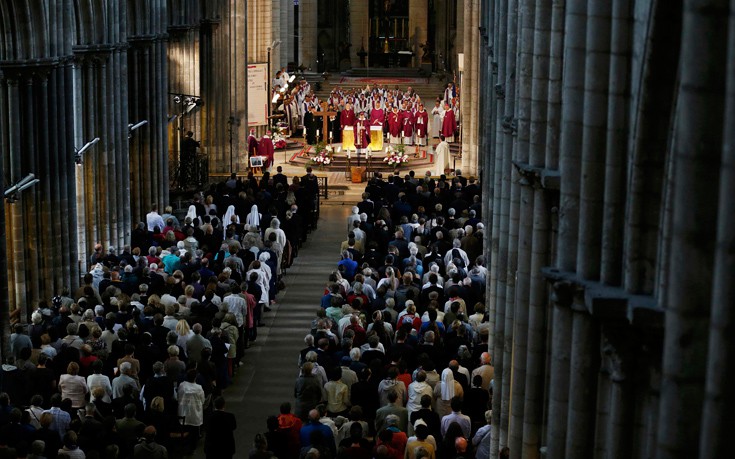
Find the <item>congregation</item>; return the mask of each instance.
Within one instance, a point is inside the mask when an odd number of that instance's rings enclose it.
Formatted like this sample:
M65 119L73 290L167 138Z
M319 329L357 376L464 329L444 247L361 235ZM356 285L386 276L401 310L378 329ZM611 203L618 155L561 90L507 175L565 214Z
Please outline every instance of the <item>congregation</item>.
M132 233L131 244L120 249L96 245L82 284L75 292L67 288L32 308L29 325L16 324L9 342L13 361L2 366L2 392L0 396L0 458L167 458L191 454L203 442L206 458L226 458L235 455L234 432L238 424L233 414L226 411L222 394L243 362L246 349L258 339L258 329L284 283L283 275L318 222L319 202L317 179L309 169L304 176L285 177L280 167L275 175L232 177L195 194L185 215L166 206L161 214L156 204Z
M489 322L483 296L487 270L482 252L484 225L482 221L480 189L474 178L464 178L458 170L453 178L417 177L413 171L402 177L397 171L385 180L378 174L369 182L361 199L352 209L345 226L345 239L339 248L340 260L328 279L322 299L298 357L300 372L294 386L294 402L283 402L279 411L266 419L267 432L257 437L255 457L344 458L490 458L492 381L494 372L488 351Z

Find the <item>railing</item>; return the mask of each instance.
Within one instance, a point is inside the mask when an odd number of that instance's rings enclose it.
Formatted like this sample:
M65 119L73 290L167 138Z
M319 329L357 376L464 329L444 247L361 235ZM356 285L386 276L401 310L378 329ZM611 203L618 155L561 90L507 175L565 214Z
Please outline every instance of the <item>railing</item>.
M326 201L328 198L328 177L317 177L318 184L319 188L318 197L323 197Z
M208 163L208 159L207 155L198 155L194 161L186 163L175 160L170 161L170 172L169 177L171 189L182 189L194 187L201 188L209 182Z

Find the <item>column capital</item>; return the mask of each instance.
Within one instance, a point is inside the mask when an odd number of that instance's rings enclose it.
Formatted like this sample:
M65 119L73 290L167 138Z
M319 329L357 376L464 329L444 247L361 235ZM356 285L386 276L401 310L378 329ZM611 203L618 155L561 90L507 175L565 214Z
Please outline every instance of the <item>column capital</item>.
M23 80L30 80L37 78L44 80L48 78L52 70L57 67L61 62L67 60L64 58L52 58L48 59L39 59L16 61L5 61L0 64L0 71L2 72L3 78L9 84L16 84Z

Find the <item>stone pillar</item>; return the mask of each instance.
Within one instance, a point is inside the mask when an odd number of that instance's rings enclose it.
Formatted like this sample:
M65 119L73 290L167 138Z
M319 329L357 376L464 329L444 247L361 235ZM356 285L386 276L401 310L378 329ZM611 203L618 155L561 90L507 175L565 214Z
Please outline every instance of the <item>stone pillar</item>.
M705 358L708 352L712 299L715 275L716 242L727 243L717 239L718 217L718 191L724 133L733 128L723 123L728 60L726 51L728 2L720 0L693 1L685 0L683 20L679 79L674 130L670 135L676 139L672 148L674 179L669 185L672 192L671 242L669 247L671 259L665 285L667 295L661 391L656 458L701 457L708 452L717 457L717 452L700 444L707 377ZM695 269L688 266L688 260L697 260ZM733 199L728 195L723 195L720 200Z
M415 53L413 61L416 67L420 66L423 52L420 45L427 43L428 33L428 0L409 0L409 37L411 50Z
M479 88L480 38L479 30L481 13L479 0L472 0L472 22L470 29L472 36L471 42L472 50L472 58L470 62L471 66L470 70L473 78L472 86L473 92L477 93ZM473 97L471 100L471 108L470 112L471 120L469 163L467 166L463 166L465 174L477 176L478 172L478 148L479 144L478 133L479 120L478 116L479 110L479 97Z
M294 27L289 21L289 9L293 10L293 0L278 0L280 3L280 21L279 34L281 42L280 61L280 67L287 67L289 61L293 59L292 53L293 43Z
M318 0L301 0L299 4L299 33L300 37L299 50L299 58L298 65L302 65L314 72L317 70L317 40Z
M230 108L232 139L228 139L232 154L233 170L237 169L239 153L247 151L246 141L247 137L247 87L246 68L248 60L247 54L248 50L247 32L248 28L247 19L247 10L240 0L231 0L230 32L231 30L230 43L231 62L233 66L230 70ZM230 170L229 150L226 155L226 170ZM293 28L289 26L286 33L292 35ZM285 41L280 46L284 46L289 43ZM287 9L282 11L287 13Z
M555 282L552 296L553 314L551 345L549 376L547 423L547 436L548 458L560 458L565 457L565 443L567 431L568 405L570 390L570 368L572 337L572 315L571 304L573 300L575 287L566 282Z
M369 33L370 29L369 24L369 2L361 0L350 0L349 4L350 22L350 42L352 46L350 49L350 57L353 69L360 67L360 59L357 54L364 45L365 52L369 52Z
M569 382L568 411L566 437L565 457L572 459L582 459L592 457L595 419L596 379L599 365L595 358L595 346L599 341L596 337L596 327L584 304L583 295L577 294L572 309L572 317L571 352ZM560 329L553 332L559 333Z
M295 55L296 46L295 45L296 40L300 40L295 33L297 24L296 23L295 8L292 0L285 0L289 4L287 9L288 17L288 30L287 34L289 55L288 53L288 62L294 62L298 67L298 56Z
M467 19L463 27L464 31L463 56L463 68L460 92L461 105L460 106L461 138L461 144L462 158L461 165L463 172L468 175L471 158L471 134L474 121L471 113L474 94L474 85L476 76L472 71L473 52L474 48L472 44L472 31L468 29L472 27L473 5L473 0L464 0L463 5L464 15Z

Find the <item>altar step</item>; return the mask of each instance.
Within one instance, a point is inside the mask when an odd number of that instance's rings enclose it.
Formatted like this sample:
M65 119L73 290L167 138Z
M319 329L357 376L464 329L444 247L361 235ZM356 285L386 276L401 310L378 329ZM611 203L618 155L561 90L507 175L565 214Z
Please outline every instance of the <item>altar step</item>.
M419 159L415 157L413 149L410 147L406 150L409 155L409 162L401 165L395 168L384 161L385 155L383 152L371 155L370 170L380 172L389 173L395 170L407 171L412 170L420 171L428 169L433 169L433 155L429 154L426 150L421 150ZM348 166L357 166L358 162L356 156L349 159L342 154L335 154L330 165L323 169L330 171L346 171ZM310 154L313 155L313 150L306 147L292 156L289 161L289 165L305 167L311 165L310 160ZM367 166L367 159L363 156L360 157L360 166Z

